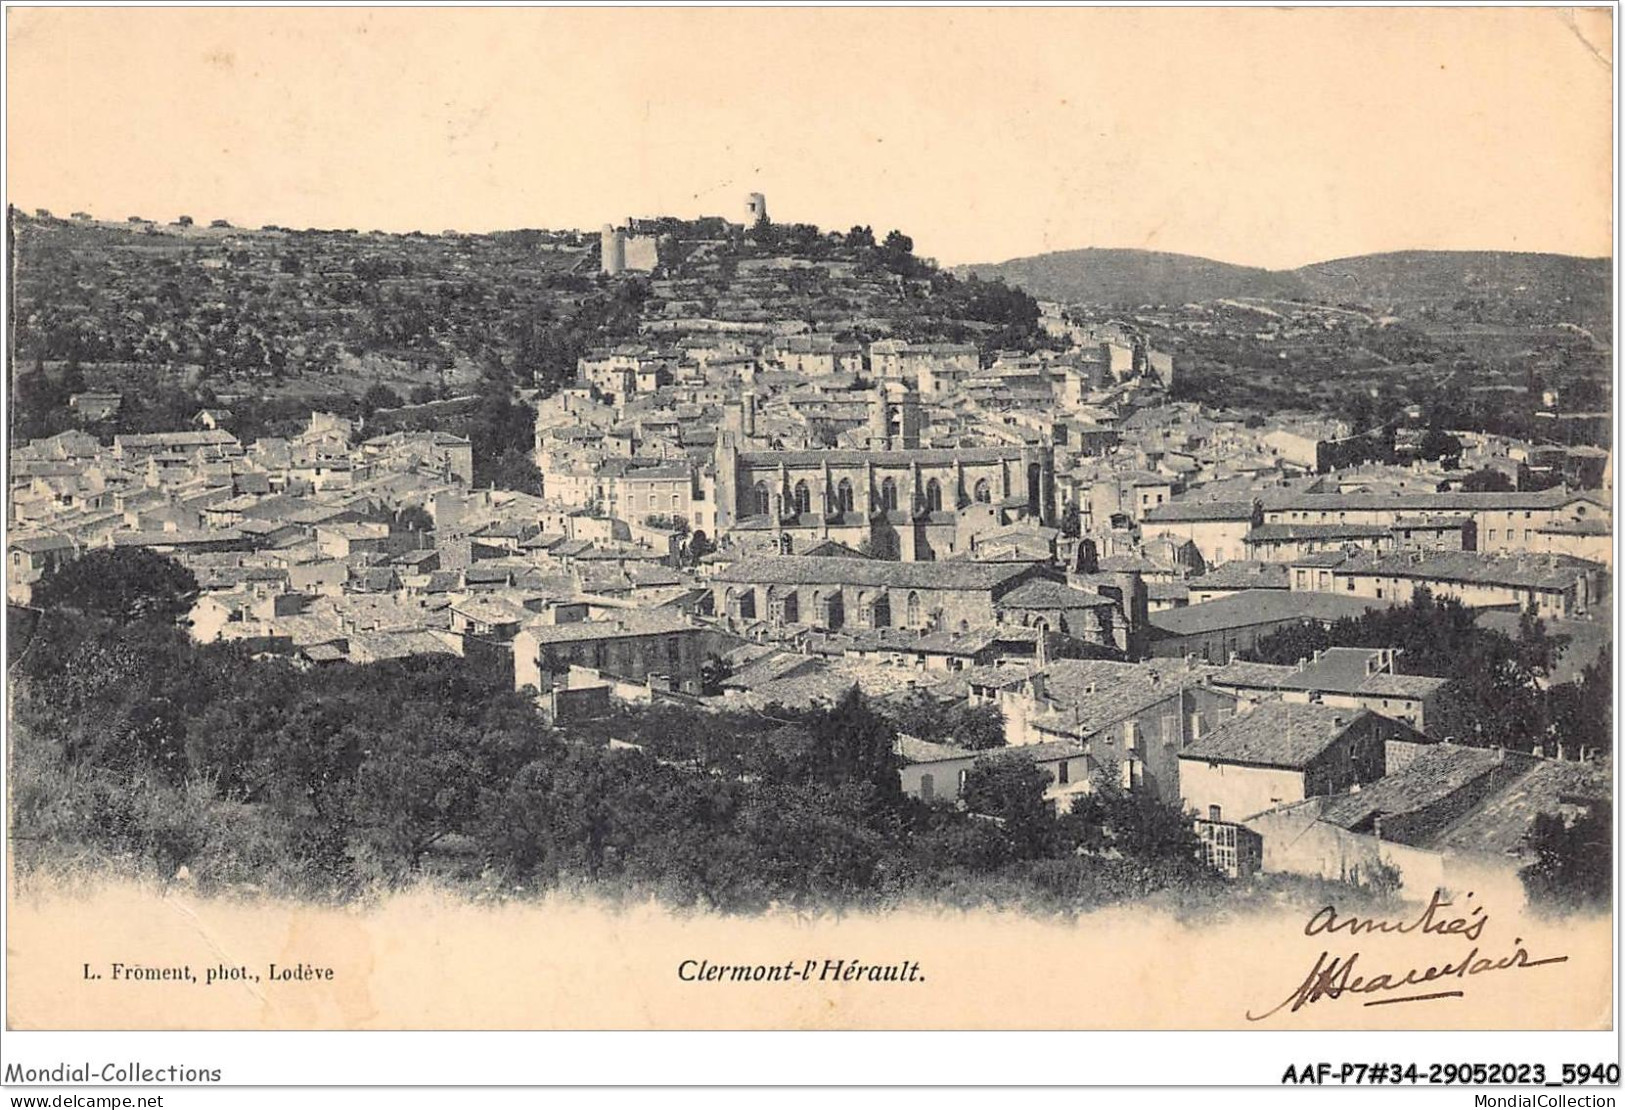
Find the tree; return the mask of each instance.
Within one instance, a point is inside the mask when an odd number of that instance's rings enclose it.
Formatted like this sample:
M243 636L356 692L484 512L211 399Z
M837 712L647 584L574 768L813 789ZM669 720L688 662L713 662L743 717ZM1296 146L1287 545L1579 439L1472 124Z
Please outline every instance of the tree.
M510 447L481 467L476 456L475 485L514 490L538 496L542 493L543 478L530 453L521 449Z
M895 751L896 729L877 713L855 683L829 710L814 714L808 722L813 736L828 755L827 780L834 784L857 781L874 785L883 797L895 799L901 796L898 759Z
M33 601L39 608L63 608L113 620L121 624L149 621L172 624L190 611L199 586L191 571L172 559L143 547L97 549L52 569L33 587Z
M1425 460L1458 459L1463 451L1463 446L1457 438L1440 429L1429 429L1423 438L1419 451L1419 457Z
M1499 471L1488 467L1470 473L1462 479L1460 488L1467 492L1511 492L1514 488L1513 482Z
M961 795L965 804L971 811L1000 821L1016 857L1024 859L1035 859L1051 854L1056 846L1057 823L1053 808L1043 796L1052 779L1032 761L1016 752L981 757L968 771Z
M401 398L393 389L381 383L376 383L366 390L361 399L361 407L364 414L369 416L380 409L393 409L402 406Z
M1543 678L1550 674L1558 658L1569 641L1568 636L1553 636L1547 633L1545 624L1539 617L1535 606L1532 602L1520 615L1518 634L1514 643L1518 664L1534 678Z
M856 249L872 249L875 245L875 240L872 228L866 225L854 225L846 235L844 241L846 247Z
M431 532L435 530L434 518L422 507L417 505L405 505L394 514L394 525L397 530L415 532Z
M949 731L957 745L975 750L987 750L1004 747L1006 743L1004 714L997 704L957 705L950 716Z
M1003 713L996 704L972 705L964 702L952 703L942 701L922 691L916 691L904 699L890 704L884 711L900 733L923 740L977 750L987 750L1002 747L1006 744Z
M726 658L712 652L701 666L701 686L703 696L714 696L722 693L724 682L733 674L733 668Z
M1069 538L1078 538L1081 533L1081 514L1077 502L1069 502L1063 512L1060 523L1060 530L1062 535Z
M1578 681L1551 686L1547 695L1552 734L1562 755L1571 758L1606 756L1612 749L1612 646L1604 646L1594 660L1584 668Z
M1186 814L1176 805L1165 803L1144 790L1128 790L1103 779L1088 793L1076 796L1067 815L1060 820L1067 841L1088 852L1107 852L1142 861L1189 862L1197 861L1200 844Z
M1535 859L1518 872L1530 902L1548 909L1606 908L1610 904L1613 872L1612 859L1611 807L1602 801L1594 802L1583 814L1567 823L1560 814L1544 813L1537 815L1525 840Z

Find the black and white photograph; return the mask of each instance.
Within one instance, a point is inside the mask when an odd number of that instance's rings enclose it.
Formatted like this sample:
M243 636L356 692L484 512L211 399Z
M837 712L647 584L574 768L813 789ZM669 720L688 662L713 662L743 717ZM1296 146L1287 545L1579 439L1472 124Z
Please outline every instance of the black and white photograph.
M1614 1027L1614 10L1610 8L6 8L5 1012L8 1032L259 1030L1613 1031ZM6 1059L8 1088L272 1083L189 1050L106 1064L67 1049ZM1424 1040L1359 1083L1617 1085L1618 1051L1601 1056L1430 1057ZM1249 1083L1327 1083L1271 1064ZM1104 1082L1070 1066L1026 1082Z

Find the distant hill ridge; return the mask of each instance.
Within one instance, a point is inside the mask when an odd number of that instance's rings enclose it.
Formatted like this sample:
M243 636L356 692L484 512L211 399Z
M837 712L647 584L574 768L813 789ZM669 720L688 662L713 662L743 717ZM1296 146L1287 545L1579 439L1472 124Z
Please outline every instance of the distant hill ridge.
M1238 298L1275 298L1358 304L1379 310L1413 310L1431 303L1451 304L1468 297L1499 301L1528 301L1550 307L1572 305L1575 323L1609 319L1611 261L1553 254L1492 251L1401 251L1332 260L1283 271L1240 266L1195 256L1142 250L1089 248L958 267L955 271L986 279L1001 278L1043 299L1130 307L1149 304L1170 305Z

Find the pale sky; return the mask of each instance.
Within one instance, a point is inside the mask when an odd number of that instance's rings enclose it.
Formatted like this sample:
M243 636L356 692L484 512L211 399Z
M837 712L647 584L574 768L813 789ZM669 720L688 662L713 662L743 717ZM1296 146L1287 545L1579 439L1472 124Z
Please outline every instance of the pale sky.
M1273 268L1402 248L1542 250L1596 256L1611 253L1612 20L1608 9L481 9L11 9L8 18L8 200L22 207L88 211L101 218L229 218L236 224L474 231L519 227L592 227L630 215L740 215L746 192L763 191L775 220L907 230L919 251L950 265L1090 246L1154 248Z

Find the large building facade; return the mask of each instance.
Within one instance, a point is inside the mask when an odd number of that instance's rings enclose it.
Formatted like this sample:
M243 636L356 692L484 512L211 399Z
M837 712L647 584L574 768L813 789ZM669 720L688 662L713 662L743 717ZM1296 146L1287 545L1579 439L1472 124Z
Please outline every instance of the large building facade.
M725 435L715 450L716 529L747 551L798 553L827 538L909 562L943 559L968 549L972 532L1027 517L1052 526L1057 518L1054 454L1048 445L944 449L897 446L858 450L769 451L743 450Z

